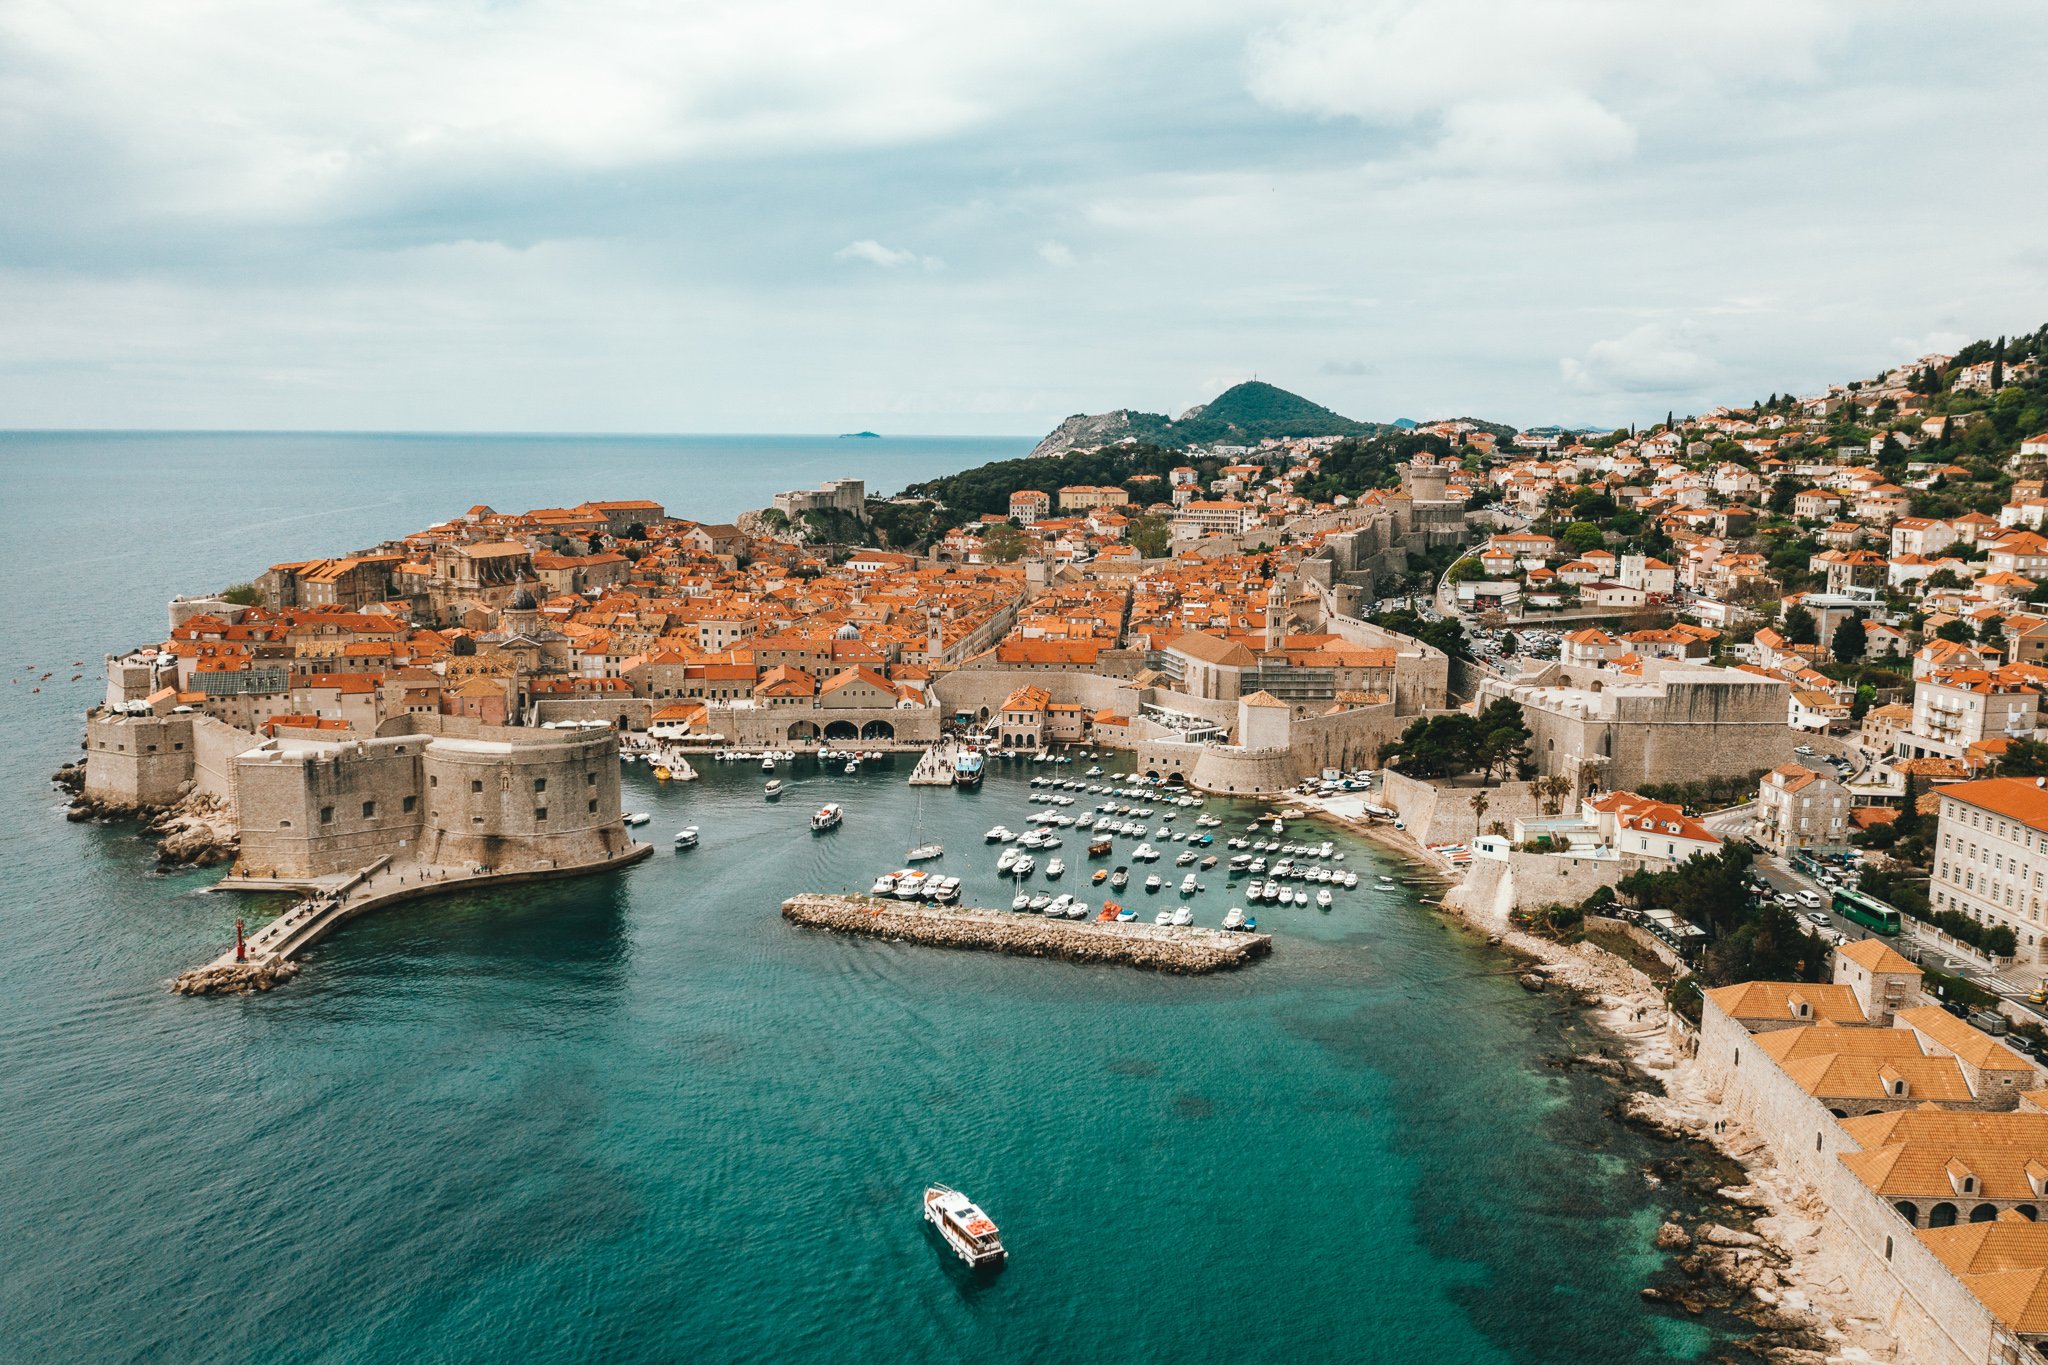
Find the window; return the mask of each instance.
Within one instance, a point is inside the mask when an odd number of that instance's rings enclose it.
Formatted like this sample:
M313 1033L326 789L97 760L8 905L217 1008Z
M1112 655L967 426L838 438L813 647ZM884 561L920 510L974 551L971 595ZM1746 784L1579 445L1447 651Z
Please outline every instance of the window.
M588 812L592 814L596 814L598 807L597 799L593 798L588 801Z
M402 813L411 813L415 811L417 806L417 797L413 795L408 795L402 798Z
M333 806L323 806L320 811L319 819L322 824L332 823L334 810Z
M533 780L533 788L536 793L542 793L546 791L547 780L544 776Z
M536 822L545 822L548 817L547 807L534 807L534 818Z
M595 787L598 776L593 772L585 774L586 786Z
M472 794L481 794L483 790L483 784L481 780L472 780L470 789Z
M288 829L292 827L292 822L288 819L284 819L279 821L279 827L282 829Z
M429 784L430 788L438 788L438 775L429 775Z
M367 819L374 817L376 809L376 804L374 800L362 802L362 816Z

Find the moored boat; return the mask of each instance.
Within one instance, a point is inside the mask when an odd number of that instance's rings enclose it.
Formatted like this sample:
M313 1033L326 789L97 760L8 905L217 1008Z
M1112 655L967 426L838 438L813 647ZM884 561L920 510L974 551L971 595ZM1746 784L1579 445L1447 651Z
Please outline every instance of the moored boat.
M906 860L913 863L932 860L943 856L943 846L938 844L925 844L912 849L906 854Z
M996 1224L968 1197L943 1185L932 1185L924 1191L923 1206L926 1219L936 1227L943 1240L972 1268L996 1268L1005 1263L1006 1255Z

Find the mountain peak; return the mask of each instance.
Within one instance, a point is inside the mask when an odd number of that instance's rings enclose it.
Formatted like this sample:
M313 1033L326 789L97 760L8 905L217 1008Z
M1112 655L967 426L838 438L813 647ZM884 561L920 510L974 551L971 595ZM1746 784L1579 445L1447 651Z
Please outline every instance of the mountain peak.
M1341 435L1369 435L1382 429L1374 424L1355 421L1300 396L1263 381L1249 380L1233 385L1208 402L1189 409L1176 419L1125 409L1095 416L1075 415L1041 441L1034 454L1058 454L1076 446L1109 444L1119 440L1140 440L1171 447L1216 443L1254 445L1265 439Z

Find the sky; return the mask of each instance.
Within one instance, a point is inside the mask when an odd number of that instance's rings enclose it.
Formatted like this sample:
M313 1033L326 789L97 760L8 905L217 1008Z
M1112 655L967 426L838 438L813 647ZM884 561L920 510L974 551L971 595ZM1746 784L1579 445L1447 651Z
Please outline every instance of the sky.
M2048 7L2035 0L1715 0L1711 5L1629 0L1131 0L860 0L7 0L0 4L0 427L662 432L1041 433L1067 414L1128 407L1176 413L1247 377L1268 380L1361 419L1476 415L1516 423L1622 424L1857 377L1928 351L2048 322Z

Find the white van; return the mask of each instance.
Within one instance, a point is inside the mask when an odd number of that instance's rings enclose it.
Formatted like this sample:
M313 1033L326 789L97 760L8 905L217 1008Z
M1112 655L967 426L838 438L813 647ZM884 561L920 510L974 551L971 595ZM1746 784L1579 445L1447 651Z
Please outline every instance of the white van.
M1801 904L1809 909L1817 909L1821 903L1820 897L1811 890L1802 889L1796 892L1796 897Z

